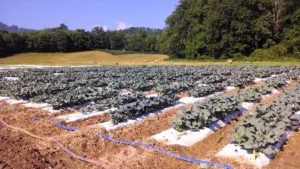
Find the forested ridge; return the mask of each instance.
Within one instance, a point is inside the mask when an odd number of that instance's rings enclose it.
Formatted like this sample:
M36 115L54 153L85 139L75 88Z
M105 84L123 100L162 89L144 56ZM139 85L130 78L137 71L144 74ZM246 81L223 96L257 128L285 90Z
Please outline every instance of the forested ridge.
M238 59L251 58L255 60L267 60L287 58L291 57L300 59L300 0L180 0L175 10L166 20L166 25L165 30L145 28L131 28L124 30L110 30L106 31L100 27L94 27L91 32L80 29L76 30L69 30L67 26L63 24L56 28L46 29L42 31L26 32L14 32L0 31L0 55L8 55L21 52L66 52L90 50L104 49L141 52L146 53L163 53L175 58L188 59L223 59L234 58Z

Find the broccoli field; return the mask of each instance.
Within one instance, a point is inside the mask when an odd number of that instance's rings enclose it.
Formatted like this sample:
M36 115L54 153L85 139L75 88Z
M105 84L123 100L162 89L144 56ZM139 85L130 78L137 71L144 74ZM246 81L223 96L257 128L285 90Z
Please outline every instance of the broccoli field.
M0 152L3 157L0 161L0 168L175 168L197 168L201 167L224 168L296 168L299 163L296 159L300 157L298 152L300 135L298 131L300 123L300 66L235 66L215 65L213 66L143 66L129 67L123 66L73 67L1 67L0 74Z

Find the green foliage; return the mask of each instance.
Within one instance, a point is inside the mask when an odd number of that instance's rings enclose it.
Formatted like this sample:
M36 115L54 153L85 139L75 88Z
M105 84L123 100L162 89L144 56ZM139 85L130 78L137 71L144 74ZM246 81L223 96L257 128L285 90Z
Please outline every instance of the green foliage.
M259 106L253 113L247 116L241 121L237 125L235 130L236 132L232 137L233 140L238 142L243 148L252 150L256 150L265 154L273 158L276 152L274 146L278 143L285 140L285 132L289 130L293 130L298 128L299 122L299 117L296 113L299 109L299 84L298 84L288 91L277 100L271 104Z
M0 57L2 56L16 52L19 52L24 50L25 42L24 43L24 38L22 38L19 34L15 33L9 33L6 31L1 31L0 29Z
M109 37L110 49L114 50L123 49L124 49L125 45L125 34L123 32L119 31L109 31L108 33Z
M165 53L177 58L198 59L210 57L214 59L240 58L251 55L251 53L257 49L256 53L261 53L260 49L264 49L272 47L283 40L291 40L299 36L300 22L300 1L280 1L276 6L274 0L253 0L249 1L237 0L181 0L176 9L166 21L167 27L161 35L159 39L159 48L161 52ZM283 49L276 55L287 53L282 47L277 46L274 52ZM294 50L287 47L288 54ZM260 58L265 59L263 54Z
M140 30L135 33L136 34L131 34L127 35L127 39L125 47L125 50L130 51L135 51L151 53L152 52L157 52L156 48L157 36L149 34L144 30Z
M5 56L11 54L22 52L69 52L73 51L98 50L104 49L124 51L124 50L136 52L153 53L157 52L157 39L158 35L161 31L159 29L141 28L131 28L127 30L115 31L105 31L102 27L97 27L93 28L91 32L87 32L81 29L75 30L68 30L68 28L65 24L61 24L60 26L56 28L46 29L42 31L28 32L16 33L12 33L5 31L0 31L0 56Z
M291 58L295 58L300 59L300 37L297 37L286 41L284 41L269 48L265 49L257 49L252 53L248 59L249 60L255 61L270 60L279 60Z
M72 43L70 46L71 50L74 51L81 51L92 48L93 46L93 38L89 33L79 29L79 30L74 31L70 31L68 32L68 36L69 36Z
M96 49L105 49L109 48L110 44L109 42L109 38L107 34L102 27L96 27L91 31L91 35L93 40L93 48Z

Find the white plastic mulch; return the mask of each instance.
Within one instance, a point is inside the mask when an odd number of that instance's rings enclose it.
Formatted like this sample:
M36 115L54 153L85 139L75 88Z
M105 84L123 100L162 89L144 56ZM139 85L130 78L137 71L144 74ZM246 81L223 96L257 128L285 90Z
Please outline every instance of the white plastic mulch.
M270 78L282 75L283 74L275 74L273 75L269 76L271 77L261 78L255 78L254 81L256 83L258 83L262 81L265 81ZM289 83L289 82L288 81L288 83Z
M10 98L8 97L4 97L0 96L0 101L8 100Z
M47 107L44 107L41 109L48 112L48 114L55 114L60 112L63 110L54 110L52 106L45 106Z
M225 87L225 90L228 91L233 90L238 88L233 86L232 86L229 86Z
M53 75L58 76L65 74L63 73L53 73Z
M181 104L179 103L186 104L192 104L193 103L202 101L202 100L206 98L201 98L189 97L185 97L180 99L175 103Z
M175 130L175 129L171 128L164 131L151 137L152 138L158 141L166 143L168 145L173 145L190 146L196 143L201 141L208 136L213 133L217 130L223 127L228 123L247 110L254 106L254 103L247 103L245 102L241 104L243 108L239 111L234 112L228 116L223 120L222 121L220 120L210 126L200 130L201 131L194 132L190 130L188 130L181 132Z
M12 99L9 99L5 100L6 102L12 105L19 104L29 103L27 102L29 101L21 100Z
M45 103L34 103L31 102L23 104L25 107L34 108L42 108L50 106L49 104Z
M48 114L52 114L60 112L62 110L54 110L49 104L45 103L35 103L29 102L25 100L20 100L12 99L8 97L1 97L0 95L0 101L5 101L10 104L13 105L17 104L21 104L26 107L33 108L42 108L42 110L44 110L48 112L50 113Z
M158 97L158 93L154 93L146 95L147 98L156 97Z
M223 149L216 154L216 156L221 157L234 158L241 163L244 163L253 165L257 167L258 168L260 168L269 164L270 160L267 156L261 153L257 153L257 155L256 159L252 153L253 152L248 152L247 150L243 149L239 146L235 144L231 143L231 144L226 145Z
M254 81L254 83L258 83L262 81L265 81L267 79L265 78L255 78Z
M159 93L158 93L154 91L145 91L147 92L143 92L146 96L148 98L154 97L158 97Z
M86 114L81 112L77 112L72 114L63 115L56 118L61 119L68 123L75 122L81 120L87 119L92 117L99 116L105 113L108 113L109 111L113 111L117 109L113 108L112 109L104 110L106 111L96 112L86 113Z
M121 89L120 92L121 95L127 95L133 92L127 89Z
M17 77L4 77L4 79L11 81L15 81L20 79Z
M209 86L206 84L199 83L198 86L200 87L205 86Z

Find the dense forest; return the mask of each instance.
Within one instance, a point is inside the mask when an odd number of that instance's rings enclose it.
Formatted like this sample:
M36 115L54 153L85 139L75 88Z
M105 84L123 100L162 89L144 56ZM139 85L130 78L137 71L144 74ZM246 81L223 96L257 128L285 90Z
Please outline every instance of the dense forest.
M22 52L65 52L104 49L113 50L132 51L148 53L164 53L176 58L191 59L204 59L253 58L259 60L281 59L284 57L289 57L300 58L300 0L195 0L180 0L175 10L166 20L166 25L165 30L145 28L131 28L119 31L115 30L104 31L102 27L95 27L89 32L81 29L75 30L69 30L65 24L61 24L59 27L40 31L26 32L14 32L0 31L0 55L7 55Z
M273 57L296 56L300 57L300 0L180 0L179 4L174 12L166 20L167 25L159 41L161 51L175 57L193 59L200 58L212 58L216 59L223 58L238 58L247 56L258 57Z
M163 30L138 27L129 28L124 30L105 31L102 27L95 27L89 32L82 29L74 30L69 30L65 24L62 24L56 28L46 29L41 31L17 32L9 32L5 30L0 30L0 57L22 52L68 52L92 50L99 50L103 49L114 50L122 50L149 53L157 53L157 42L158 36Z

